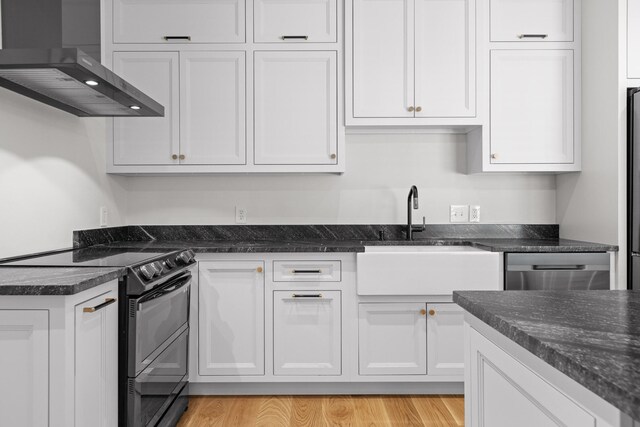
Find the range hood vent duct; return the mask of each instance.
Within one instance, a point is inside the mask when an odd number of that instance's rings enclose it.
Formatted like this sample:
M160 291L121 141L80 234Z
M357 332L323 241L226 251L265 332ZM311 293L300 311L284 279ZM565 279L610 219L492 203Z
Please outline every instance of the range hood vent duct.
M131 85L101 64L100 15L100 0L0 0L2 23L2 49L0 53L0 86L81 117L151 117L164 116L164 107Z

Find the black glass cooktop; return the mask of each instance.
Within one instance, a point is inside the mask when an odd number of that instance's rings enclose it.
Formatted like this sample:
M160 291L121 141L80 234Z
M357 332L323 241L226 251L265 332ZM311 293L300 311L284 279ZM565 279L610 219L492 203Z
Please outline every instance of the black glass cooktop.
M85 267L126 267L142 263L145 261L151 261L159 257L164 256L174 251L160 252L144 252L140 250L125 248L93 247L89 248L73 250L9 262L0 264L0 266L62 266Z

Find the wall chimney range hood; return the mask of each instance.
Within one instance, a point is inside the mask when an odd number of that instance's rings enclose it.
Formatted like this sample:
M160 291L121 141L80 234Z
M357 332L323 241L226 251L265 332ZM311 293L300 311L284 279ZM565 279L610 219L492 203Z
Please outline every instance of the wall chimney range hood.
M100 63L101 50L100 35L100 0L0 0L2 29L2 48L0 52L0 86L80 117L151 117L164 116L164 107L125 81Z

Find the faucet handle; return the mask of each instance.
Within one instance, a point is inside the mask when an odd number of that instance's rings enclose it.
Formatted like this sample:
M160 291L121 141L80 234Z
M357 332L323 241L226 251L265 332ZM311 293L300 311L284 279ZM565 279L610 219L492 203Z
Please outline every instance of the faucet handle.
M426 228L426 216L423 216L423 221L422 228L423 232Z

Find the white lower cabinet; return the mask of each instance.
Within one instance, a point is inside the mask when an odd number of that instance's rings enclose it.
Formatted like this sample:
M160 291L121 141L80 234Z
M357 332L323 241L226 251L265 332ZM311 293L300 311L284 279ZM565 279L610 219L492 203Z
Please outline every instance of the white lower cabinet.
M0 425L7 426L40 426L48 424L49 388L48 378L49 374L49 314L47 310L0 310Z
M359 374L364 375L426 375L427 371L426 354L426 315L425 304L417 303L360 303L359 308Z
M427 362L429 375L458 375L462 376L464 373L464 312L456 303L436 303L434 304L427 304Z
M240 376L245 375L265 375L265 351L264 280L264 261L247 261L201 261L199 268L199 296L198 309L199 313L198 366L199 375L205 376L210 375Z
M341 291L297 291L275 291L273 297L274 375L340 375L342 354Z
M58 426L79 427L90 426L117 427L117 397L118 307L117 303L118 283L114 281L77 294L68 296L3 296L0 300L0 426Z

